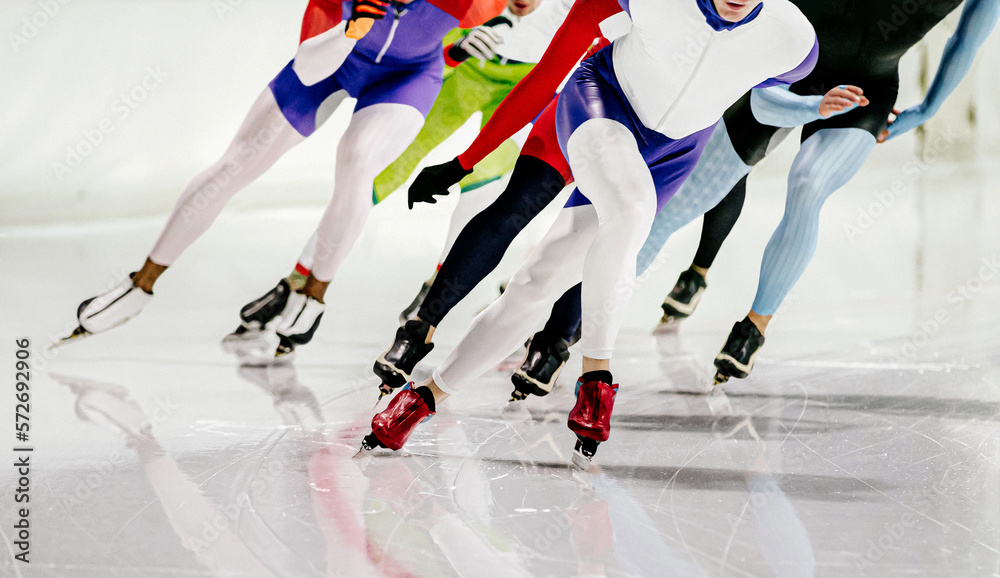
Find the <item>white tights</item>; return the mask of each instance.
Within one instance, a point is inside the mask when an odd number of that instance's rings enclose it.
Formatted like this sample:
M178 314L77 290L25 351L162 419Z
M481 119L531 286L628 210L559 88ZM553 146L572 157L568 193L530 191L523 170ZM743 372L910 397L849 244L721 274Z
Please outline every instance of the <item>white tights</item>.
M150 260L160 265L170 266L214 221L230 198L264 173L285 153L306 139L288 123L277 105L269 88L265 88L254 104L226 152L215 164L195 177L187 186L178 200L160 236L149 255Z
M372 194L374 179L409 146L421 128L424 118L417 109L407 105L381 102L356 112L338 146L334 195L319 224L316 235L316 248L311 267L313 277L320 281L329 282L359 237L372 206Z
M329 281L360 234L372 205L371 195L374 178L408 146L423 125L423 116L411 106L381 102L356 112L338 147L334 195L318 227L316 239L309 242L316 248L313 259L314 274L320 281ZM255 103L229 148L217 163L193 179L181 196L149 257L155 263L168 266L212 224L230 198L265 172L286 152L305 139L285 119L269 89L265 89Z
M615 121L595 118L584 123L570 137L567 150L577 183L593 204L562 209L554 224L527 260L513 276L502 296L476 317L463 338L433 376L436 385L448 393L454 393L499 362L529 336L536 321L546 315L554 302L570 287L583 281L583 337L581 347L583 355L596 359L609 359L635 282L635 258L649 230L656 211L655 188L649 172L630 131ZM595 150L595 142L604 143Z

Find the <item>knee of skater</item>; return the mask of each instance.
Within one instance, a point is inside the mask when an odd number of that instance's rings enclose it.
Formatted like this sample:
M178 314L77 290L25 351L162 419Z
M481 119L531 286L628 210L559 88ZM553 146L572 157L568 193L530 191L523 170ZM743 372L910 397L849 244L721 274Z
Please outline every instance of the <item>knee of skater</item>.
M542 279L534 278L530 275L516 274L508 283L501 298L518 303L523 313L524 307L545 302L550 303L555 300L551 298L555 291L551 286Z
M789 174L788 181L789 194L795 196L798 200L822 202L828 193L828 185L823 168L814 163L807 166L794 168Z
M371 151L354 143L345 143L342 141L337 153L337 169L341 171L348 171L349 175L352 180L369 180L373 182L381 171L382 167L376 167L374 161L371 157Z
M624 232L640 231L644 239L651 228L655 216L656 202L651 196L651 202L640 201L636 199L631 202L623 202L603 205L598 211L598 219L601 226L621 227Z

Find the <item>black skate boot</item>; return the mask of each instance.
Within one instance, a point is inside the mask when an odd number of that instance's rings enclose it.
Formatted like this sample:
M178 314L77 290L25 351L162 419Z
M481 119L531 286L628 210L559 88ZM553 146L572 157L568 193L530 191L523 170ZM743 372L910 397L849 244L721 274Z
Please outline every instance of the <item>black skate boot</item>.
M420 290L412 302L400 313L399 318L400 324L402 325L417 318L416 316L419 309L422 305L431 287L431 282L424 282Z
M690 316L695 310L707 286L705 278L699 273L693 269L689 269L681 273L675 285L666 298L661 306L664 312L660 322L662 325L675 323Z
M511 378L515 388L511 395L511 401L521 401L531 394L539 396L544 396L551 392L563 367L570 356L568 351L569 343L561 337L551 337L539 331L528 341L526 353L521 365L513 374Z
M313 297L294 292L289 295L286 305L281 314L282 319L276 330L279 339L279 343L274 353L274 359L290 360L297 346L306 344L312 339L325 311L325 305Z
M374 362L373 371L383 381L379 388L382 395L390 394L394 389L402 386L410 381L410 375L415 367L434 347L434 343L425 343L430 327L429 323L417 319L406 322L402 327L397 329L394 343Z
M716 384L723 383L732 377L742 379L747 377L752 370L755 358L766 340L754 323L748 317L735 324L723 348L715 359L714 364L717 369Z
M291 289L287 279L281 279L276 286L262 296L244 305L240 312L241 324L235 331L223 338L222 347L228 353L249 357L253 354L248 350L266 350L269 356L273 350L274 344L265 344L264 335L266 327L281 314L288 300Z

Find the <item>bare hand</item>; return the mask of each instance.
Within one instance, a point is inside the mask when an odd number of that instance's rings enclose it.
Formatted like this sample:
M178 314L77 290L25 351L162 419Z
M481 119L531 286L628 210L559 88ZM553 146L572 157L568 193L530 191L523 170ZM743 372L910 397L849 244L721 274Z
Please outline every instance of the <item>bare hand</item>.
M827 92L822 101L819 108L819 112L820 116L825 118L837 113L843 112L848 109L858 106L867 106L870 102L863 94L863 90L856 86L848 85L841 87L837 87Z

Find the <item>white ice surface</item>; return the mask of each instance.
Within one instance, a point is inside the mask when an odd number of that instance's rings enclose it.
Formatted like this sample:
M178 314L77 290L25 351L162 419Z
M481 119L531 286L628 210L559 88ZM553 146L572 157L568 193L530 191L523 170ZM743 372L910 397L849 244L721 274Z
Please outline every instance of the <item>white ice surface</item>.
M13 338L27 336L37 345L32 399L31 566L0 561L2 576L318 576L322 575L755 576L997 576L1000 563L1000 273L981 266L1000 259L998 168L933 164L913 182L900 166L880 164L877 156L861 176L832 198L825 210L819 250L810 268L773 323L753 376L706 397L712 358L753 298L761 251L781 213L780 180L752 180L744 216L714 267L700 309L675 335L651 337L660 301L693 254L698 226L680 232L655 270L642 280L629 311L613 369L620 385L611 440L601 446L592 472L575 476L566 468L574 438L564 425L579 361L576 351L555 392L501 418L511 385L505 373L490 373L417 430L405 451L360 462L349 459L367 430L378 384L370 365L391 340L398 315L433 267L448 212L439 205L408 213L400 198L376 208L364 236L331 287L325 319L314 342L301 349L294 367L238 368L217 344L236 325L238 308L287 273L321 209L228 213L162 279L150 308L126 326L66 347L43 361L43 342L70 327L77 304L139 266L163 219L9 230L3 234L0 363L7 368L0 433L11 435ZM441 360L503 276L497 273L443 324L421 376ZM850 240L843 227L900 179L907 188L862 235ZM0 469L0 531L11 549L15 479L6 465ZM521 239L500 269L509 274L531 244ZM956 286L967 287L971 299L957 298Z

